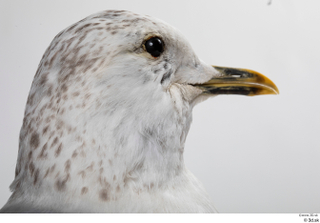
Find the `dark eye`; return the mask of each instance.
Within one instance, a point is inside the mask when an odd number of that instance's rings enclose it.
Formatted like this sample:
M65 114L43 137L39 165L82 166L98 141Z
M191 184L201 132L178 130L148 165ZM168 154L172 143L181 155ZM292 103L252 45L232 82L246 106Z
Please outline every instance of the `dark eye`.
M163 51L164 50L164 46L163 42L160 38L156 37L153 37L151 38L145 42L145 48L148 53L149 53L154 57L159 57Z

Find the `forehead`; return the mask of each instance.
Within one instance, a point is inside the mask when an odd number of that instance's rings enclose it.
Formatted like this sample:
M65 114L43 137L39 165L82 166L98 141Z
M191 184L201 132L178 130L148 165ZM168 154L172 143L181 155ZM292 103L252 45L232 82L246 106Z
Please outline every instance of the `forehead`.
M81 34L86 34L93 33L97 31L104 32L104 35L113 36L131 37L136 36L145 35L149 33L153 33L165 36L171 32L166 31L171 28L170 26L161 21L151 17L147 15L140 15L129 11L123 10L109 10L91 15L80 21L72 25L63 31L64 34L72 35Z
M85 74L92 67L92 64L100 64L98 59L102 60L101 64L115 57L120 52L140 52L142 44L145 38L151 35L160 36L164 41L167 48L174 52L179 49L187 49L187 41L183 41L182 35L169 25L159 20L146 15L141 15L131 12L123 10L110 10L97 13L87 17L80 21L68 27L57 35L47 49L40 65L41 69L46 70L56 67L61 67L61 73L74 73L82 67Z
M68 27L56 36L47 52L49 53L53 48L61 48L63 52L67 52L69 57L70 52L78 56L85 55L93 55L94 57L103 56L110 56L122 50L126 50L133 51L140 50L142 43L151 36L158 36L162 38L168 48L179 48L180 45L186 45L183 36L174 28L162 21L147 15L141 15L125 10L107 10L89 16ZM63 58L68 55L62 56ZM186 48L185 46L181 48Z

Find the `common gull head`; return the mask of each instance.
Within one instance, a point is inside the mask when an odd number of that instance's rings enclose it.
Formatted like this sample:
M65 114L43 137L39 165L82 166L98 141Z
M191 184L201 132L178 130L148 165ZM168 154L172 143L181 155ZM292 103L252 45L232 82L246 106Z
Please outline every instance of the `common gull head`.
M185 141L192 119L192 110L195 105L209 97L220 94L239 94L248 95L275 94L279 91L269 79L258 73L250 70L211 66L201 61L195 54L190 45L179 31L158 19L122 10L110 10L94 14L65 29L55 37L42 58L32 84L26 107L20 138L19 150L14 181L10 187L13 193L2 212L214 212L215 210L207 194L199 182L185 167L183 156Z

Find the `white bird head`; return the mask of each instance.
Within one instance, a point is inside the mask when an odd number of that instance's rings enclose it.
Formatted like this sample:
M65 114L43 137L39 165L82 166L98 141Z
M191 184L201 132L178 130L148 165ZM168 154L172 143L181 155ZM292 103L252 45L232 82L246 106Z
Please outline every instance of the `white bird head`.
M67 28L56 36L46 51L40 63L30 91L20 136L20 145L15 179L11 187L13 194L3 210L8 211L59 211L130 212L134 211L147 212L163 211L180 212L206 212L214 210L206 194L198 182L184 165L183 158L184 143L191 123L193 106L208 97L219 94L241 94L252 95L278 93L277 88L270 80L254 71L210 66L199 60L188 43L180 32L160 20L126 11L105 11L90 16Z

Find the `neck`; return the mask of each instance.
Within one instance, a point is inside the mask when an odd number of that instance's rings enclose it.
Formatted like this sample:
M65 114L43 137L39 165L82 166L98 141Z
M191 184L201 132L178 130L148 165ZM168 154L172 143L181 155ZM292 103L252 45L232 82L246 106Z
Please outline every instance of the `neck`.
M81 114L73 114L72 110L62 112L60 108L54 109L40 103L27 113L21 132L21 141L15 181L11 187L17 192L21 186L38 192L51 190L55 193L70 194L82 196L89 194L93 196L98 196L100 200L116 199L120 191L141 191L146 189L161 188L181 175L185 170L183 159L183 149L186 136L191 120L191 112L185 111L184 118L174 109L163 111L159 116L155 113L149 116L144 114L127 115L128 109L116 109L120 112L115 113L111 111L104 113L94 114L88 110Z

